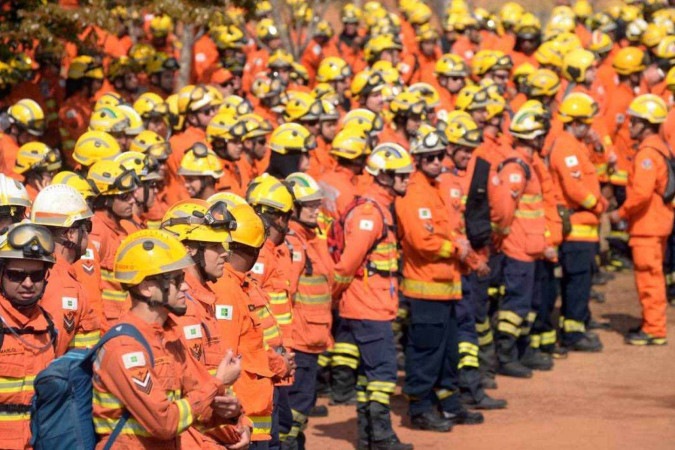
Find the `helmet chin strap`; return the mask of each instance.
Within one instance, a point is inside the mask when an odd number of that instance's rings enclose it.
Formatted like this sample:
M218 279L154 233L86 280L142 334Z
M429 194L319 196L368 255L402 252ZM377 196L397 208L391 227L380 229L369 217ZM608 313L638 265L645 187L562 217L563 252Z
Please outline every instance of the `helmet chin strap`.
M204 253L205 247L203 243L199 243L197 252L193 258L196 264L197 269L202 279L213 283L217 281L217 278L210 275L206 272L205 267L206 266Z
M170 284L170 280L163 278L159 281L160 285L160 289L162 293L162 301L152 300L151 298L140 295L137 291L135 295L139 298L138 299L153 307L162 307L167 309L171 313L177 316L184 316L188 308L184 307L179 307L171 306L168 301L169 296Z

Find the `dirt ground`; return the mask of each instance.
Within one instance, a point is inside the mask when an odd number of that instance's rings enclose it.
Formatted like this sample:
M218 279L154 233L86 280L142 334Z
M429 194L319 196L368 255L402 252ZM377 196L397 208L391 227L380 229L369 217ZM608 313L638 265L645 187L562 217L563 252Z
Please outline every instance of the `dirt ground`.
M509 405L507 410L485 412L485 423L481 425L457 426L449 433L435 433L410 429L406 414L406 401L400 394L395 396L393 422L400 439L414 444L416 449L546 449L675 449L675 334L670 333L670 345L663 347L631 347L623 343L622 336L630 328L639 324L640 310L631 273L622 273L608 285L599 289L606 293L607 301L603 304L593 303L591 307L595 318L610 321L611 330L598 332L606 348L599 354L571 354L566 360L558 360L552 372L537 372L529 381L498 377L499 390L489 392L495 397L508 399ZM327 450L355 448L356 426L354 407L331 407L328 418L312 418L307 433L307 448ZM668 323L672 330L675 325L675 308L669 306ZM320 404L327 404L327 399L319 399Z

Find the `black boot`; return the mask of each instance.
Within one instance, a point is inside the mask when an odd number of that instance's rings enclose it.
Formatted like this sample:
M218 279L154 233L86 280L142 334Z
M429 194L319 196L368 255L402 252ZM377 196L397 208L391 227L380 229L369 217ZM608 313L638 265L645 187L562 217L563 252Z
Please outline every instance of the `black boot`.
M516 345L517 341L517 337L511 334L500 331L495 332L495 338L497 350L497 355L499 362L498 374L518 378L528 378L532 377L532 370L524 366L518 359L518 354Z
M388 438L378 441L373 441L371 446L371 450L413 450L413 444L402 443L396 435L394 435Z
M436 411L432 410L427 412L420 414L411 417L412 428L423 430L442 432L447 432L452 430L452 423L439 415Z
M553 358L549 355L542 352L541 350L530 347L525 350L523 355L520 359L521 364L530 369L534 370L538 370L547 371L553 369Z
M329 404L336 405L355 404L356 400L356 371L345 365L332 366L331 376L332 386L331 385L332 397Z
M482 385L480 372L477 368L465 366L459 370L459 383L461 395L461 403L467 407L474 409L501 409L506 407L506 401L492 398L486 394Z
M357 450L369 450L371 443L371 430L368 406L368 402L359 402L357 405L357 429L358 441L356 446Z

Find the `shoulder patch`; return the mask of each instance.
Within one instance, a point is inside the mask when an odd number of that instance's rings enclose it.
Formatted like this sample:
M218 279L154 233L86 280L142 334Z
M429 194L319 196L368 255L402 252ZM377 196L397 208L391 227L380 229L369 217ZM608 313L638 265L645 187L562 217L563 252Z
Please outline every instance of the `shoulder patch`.
M78 306L78 299L75 297L62 297L62 308L66 310L73 310L71 311L77 310Z
M122 355L123 364L126 369L130 369L136 367L143 367L147 364L143 352L133 352Z
M653 163L651 159L650 158L646 158L642 161L641 166L642 168L646 170L651 170L653 167Z
M428 208L419 208L418 211L419 218L424 220L433 218L432 217L432 214L430 209Z
M521 183L522 181L522 177L520 174L516 173L513 173L509 175L509 182L512 183Z
M321 54L321 46L319 45L315 45L312 50L315 55L318 56Z
M185 338L188 340L200 338L202 337L202 330L200 325L194 324L196 325L191 325L185 326L183 327Z
M294 262L298 262L302 261L302 253L298 251L293 251L292 254L292 261Z
M450 189L450 197L453 198L461 198L461 193L459 189L453 188L454 189Z
M77 117L77 112L73 109L68 109L65 114L66 118L71 119L73 119Z
M372 231L374 227L374 224L372 220L362 219L359 223L359 229L368 231Z
M625 115L621 113L617 113L615 117L615 120L617 124L623 124L625 121Z
M568 167L573 167L579 164L577 157L575 155L571 155L571 156L566 157L564 161L565 161L565 165Z
M265 264L263 263L256 262L251 270L253 273L261 275L264 274L265 268Z
M206 56L205 54L200 52L195 54L195 61L201 63L206 61Z
M80 259L85 260L93 260L94 258L94 253L92 249L91 248L87 248L85 253L82 255Z
M231 305L216 305L216 319L221 320L232 320L233 316L233 306Z

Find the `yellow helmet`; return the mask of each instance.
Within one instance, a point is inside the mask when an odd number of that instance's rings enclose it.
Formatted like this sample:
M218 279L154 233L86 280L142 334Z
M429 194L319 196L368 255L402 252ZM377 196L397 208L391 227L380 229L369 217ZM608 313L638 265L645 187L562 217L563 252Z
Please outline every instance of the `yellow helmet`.
M317 70L316 79L317 82L326 82L344 80L352 76L352 70L345 60L339 57L332 56L324 58L320 63Z
M499 18L504 25L508 28L512 27L518 22L525 11L523 7L519 4L515 2L507 2L502 5L499 12Z
M107 106L95 111L91 114L89 126L89 131L98 131L113 134L123 133L129 126L130 122L127 116L119 106Z
M599 12L592 15L587 21L592 29L601 31L607 33L613 32L617 30L617 24L614 18L610 14Z
M628 116L639 118L653 124L659 124L664 123L668 114L668 108L664 100L659 96L652 94L644 94L635 98L631 103L627 111Z
M113 275L115 280L125 286L132 286L140 284L146 278L185 269L194 264L185 247L180 241L165 231L145 229L132 233L121 242L116 252L113 267Z
M524 39L532 39L540 35L541 29L541 23L539 19L533 14L528 11L521 16L519 21L515 25L514 30L517 36Z
M285 90L281 80L278 78L272 78L266 73L262 72L255 75L251 87L251 92L257 99L264 99L278 96Z
M375 61L383 51L390 50L401 50L402 48L401 44L396 41L393 35L389 34L383 34L370 38L364 47L364 56L367 62L371 63Z
M257 2L255 6L255 13L256 17L262 17L272 13L273 9L272 5L271 4L268 0L263 0L258 2Z
M237 122L243 126L243 134L240 138L244 141L261 137L266 136L272 132L273 128L270 122L259 115L254 113L250 113L241 116Z
M316 143L315 136L310 133L304 126L296 123L284 123L275 129L272 133L269 143L271 150L282 155L293 152L307 152L316 148Z
M562 70L562 74L567 80L580 83L585 81L587 70L593 66L595 62L595 57L593 53L587 50L581 49L571 50L564 58Z
M109 160L101 160L96 162L90 167L86 178L96 187L99 196L109 196L123 194L130 192L139 187L140 181L134 171L126 169L116 162Z
M329 39L334 35L334 31L331 24L327 21L322 19L317 22L315 27L314 36L321 36L325 37Z
M250 183L246 193L246 199L248 203L262 213L270 211L275 212L287 213L291 211L293 207L293 195L287 186L279 180L272 176L265 174L254 179Z
M219 109L219 113L224 112L229 112L231 115L238 116L251 113L253 112L253 108L250 102L246 99L237 95L229 95L223 99L223 103Z
M128 52L129 57L133 60L132 70L137 71L141 71L149 61L156 52L155 48L151 45L146 43L137 43L130 48Z
M68 69L67 78L71 80L76 80L86 78L102 80L104 77L103 69L100 63L90 56L84 55L74 57Z
M171 153L171 148L169 143L163 138L155 132L150 130L144 130L132 140L129 146L129 151L134 152L139 152L150 156L158 161L166 161Z
M173 235L181 241L189 241L219 243L230 242L230 231L237 228L236 222L224 202L216 202L212 203L199 199L187 199L179 202L170 207L162 218L161 228Z
M366 135L374 134L382 130L384 126L384 122L380 116L372 111L364 108L357 108L350 111L343 117L341 123L344 128L351 126L358 126Z
M640 49L636 47L632 47L625 47L619 50L613 60L612 66L618 75L629 75L641 72L646 68L645 59L645 53Z
M131 151L127 151L116 156L113 161L121 165L124 169L131 170L136 174L140 181L151 181L162 180L163 178L158 171L158 162L148 155L139 152Z
M108 133L100 131L87 131L79 137L74 147L72 156L74 160L83 166L88 167L92 165L97 161L114 157L121 152L118 142Z
M574 120L580 120L586 123L591 123L598 110L598 106L594 99L586 94L577 92L567 95L563 100L558 111L560 120L564 123L568 123Z
M447 125L444 131L448 142L453 144L460 145L465 147L474 148L478 147L482 141L482 134L481 130L469 114L463 111L456 110L449 113L447 119Z
M419 27L416 34L416 38L417 42L428 41L436 41L439 37L438 31L429 23L425 23Z
M512 135L518 138L526 140L531 140L548 133L550 126L550 122L547 116L543 112L543 106L539 103L538 104L528 102L522 106L513 117L510 123L509 130Z
M653 51L654 55L657 59L664 60L671 62L675 59L675 36L670 35L666 36L661 40Z
M196 142L186 151L182 159L179 167L177 173L182 176L203 177L210 177L217 179L223 176L223 166L221 161L214 152L201 142Z
M417 130L415 137L411 140L410 147L410 155L416 155L444 151L448 142L444 133L428 123L421 123Z
M237 123L237 119L229 112L218 112L209 122L206 129L206 139L210 144L215 139L232 140L234 137L231 131L233 126Z
M114 91L110 91L103 94L96 102L94 106L94 111L97 111L103 108L108 107L117 107L125 102L121 95Z
M328 100L319 100L321 105L322 111L318 119L323 122L326 121L336 121L341 117L335 105L335 103Z
M488 93L481 86L475 85L465 86L458 94L455 107L459 110L466 111L470 111L487 108L489 102Z
M668 72L665 79L667 87L671 92L675 91L675 67L672 67Z
M54 264L55 260L53 255L55 244L52 234L46 227L25 221L20 223L12 224L0 237L0 259L12 259L35 260Z
M22 99L10 106L7 111L8 118L10 123L17 126L22 129L26 130L30 134L34 136L41 136L44 134L45 126L45 118L43 110L37 102L31 99Z
M183 116L189 112L195 112L207 107L211 106L214 99L210 91L203 85L188 85L179 90L177 99L178 113Z
M426 105L424 100L418 92L414 92L409 89L397 94L390 103L389 108L391 112L396 116L404 117L410 115L422 115L425 113Z
M179 131L183 129L185 120L185 114L180 112L178 103L179 95L177 94L172 94L167 97L165 101L167 106L168 113L167 114L168 120L171 127L173 131Z
M122 104L117 107L123 112L128 121L128 126L124 129L124 133L128 136L135 136L144 131L145 127L142 119L139 113L134 110L130 105L126 104Z
M214 40L218 49L242 49L246 43L246 39L243 30L239 27L235 25L226 25L218 28L218 29L214 34Z
M660 25L653 23L649 23L646 29L642 35L641 42L645 47L650 48L656 47L661 41L668 33L666 28Z
M161 117L166 118L169 113L169 107L164 100L158 95L151 92L145 92L139 96L137 100L134 103L134 110L140 115L143 120L148 120L154 117Z
M140 68L138 64L131 58L127 56L122 56L112 60L108 68L108 72L107 74L109 79L113 80L119 77L122 77L126 74L132 72L138 72Z
M487 90L488 96L488 103L486 107L488 120L493 118L505 112L506 106L506 101L504 97L498 93L496 89L490 89L488 86Z
M43 188L36 197L31 208L31 221L39 225L54 227L70 228L77 222L91 218L93 214L85 199L79 191L71 186L63 184L52 184Z
M289 99L286 103L283 114L284 119L286 122L299 121L310 121L319 120L322 111L321 102L308 93L299 91L294 91L289 95Z
M381 173L391 172L401 174L412 173L414 169L412 158L406 150L400 145L393 143L384 143L376 146L366 161L366 171L375 177Z
M290 187L295 201L300 204L316 201L324 198L324 194L322 189L316 181L316 180L309 175L301 172L295 172L286 177L285 181Z
M0 173L0 207L24 207L22 208L30 207L31 201L26 189L24 185L20 182L3 174Z
M237 228L231 232L231 237L230 248L233 248L235 244L245 245L257 249L262 247L267 237L267 230L262 219L249 204L244 203L233 206L230 212L235 219L237 224Z
M315 98L322 100L327 100L332 102L336 104L339 102L336 91L333 86L325 82L316 83L311 93Z
M598 55L603 55L608 53L612 50L613 46L613 42L609 35L599 30L595 30L591 35L591 40L589 44L588 49Z
M642 37L648 26L647 22L643 19L636 19L627 24L625 32L626 39L633 45L638 45L641 43Z
M513 63L511 57L498 50L481 50L472 58L472 71L474 75L482 76L491 71L498 70L505 70L510 71L513 67Z
M150 31L154 37L166 37L173 29L173 21L170 16L164 14L160 14L153 17L150 22Z
M535 66L528 62L524 62L515 68L512 75L514 83L517 85L519 85L526 81L529 76L537 70Z
M222 202L226 204L228 209L230 210L236 206L243 204L247 204L244 198L232 192L226 191L222 191L214 194L209 197L206 201L211 205L212 205L218 202Z
M352 126L346 126L336 134L331 144L330 154L337 158L342 158L351 160L369 154L369 147L364 130L358 126L350 125Z
M267 42L271 40L276 38L280 38L279 30L272 19L266 18L258 22L256 29L257 38L264 42Z
M580 19L585 19L594 13L591 4L586 0L577 0L572 7L572 9L576 17Z
M165 71L176 71L180 69L180 66L176 58L167 54L163 52L157 52L148 58L148 60L145 64L145 71L150 75L154 74L158 74Z
M545 66L552 66L558 68L562 67L563 61L563 55L560 43L556 41L546 41L541 44L534 53L535 58L538 63Z
M556 95L560 88L560 80L557 74L551 70L547 69L537 69L527 78L528 94L529 97L540 97L542 96L551 97Z
M353 78L350 89L353 98L357 100L374 92L382 90L386 85L383 74L380 72L367 69L357 73Z
M341 14L341 19L342 23L358 23L362 15L362 11L358 7L352 3L347 3L342 7Z
M273 52L269 57L267 65L271 68L291 68L294 61L293 55L286 51L287 50L279 49Z
M436 61L434 73L438 76L440 75L450 77L467 77L469 74L469 68L464 59L457 55L448 52Z
M628 4L623 6L621 10L621 15L620 17L626 24L642 17L641 5L639 6L635 4Z
M62 165L61 155L58 149L51 149L48 145L41 142L28 142L20 147L17 156L13 171L18 174L23 174L30 171L39 171L54 172L60 169Z
M432 11L430 7L421 1L416 4L415 8L411 11L408 17L408 21L413 25L421 25L427 23L431 19L432 15Z
M92 186L84 177L74 172L67 171L63 171L56 174L52 179L51 184L64 184L72 187L80 193L85 200L87 200L97 195Z

